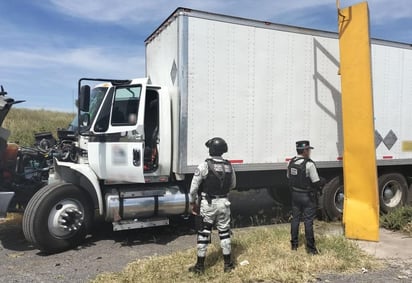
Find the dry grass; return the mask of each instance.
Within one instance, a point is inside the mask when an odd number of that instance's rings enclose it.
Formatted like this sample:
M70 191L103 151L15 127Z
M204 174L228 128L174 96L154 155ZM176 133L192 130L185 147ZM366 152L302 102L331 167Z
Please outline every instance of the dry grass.
M8 114L2 126L3 127L11 131L11 135L8 140L10 142L17 142L23 146L32 146L34 142L34 133L49 131L56 137L56 132L57 128L66 128L72 120L75 114L43 110L32 110L28 109L12 108Z
M410 235L412 235L412 206L402 206L386 214L381 216L380 220L381 226L387 229L397 231L401 231L406 233Z
M195 260L195 249L191 249L175 253L170 255L139 260L128 265L122 272L101 274L93 282L97 283L104 282L307 282L316 279L316 274L324 273L360 271L362 267L369 269L378 267L377 261L364 253L352 242L341 236L317 236L318 247L321 251L321 255L315 256L307 255L302 245L297 252L290 251L289 234L288 226L266 228L262 227L242 230L236 233L233 239L233 253L237 263L237 267L235 271L228 274L222 273L223 263L219 245L215 235L213 243L209 249L206 264L207 269L204 275L200 276L188 273L187 269ZM248 265L238 265L245 260L249 261Z

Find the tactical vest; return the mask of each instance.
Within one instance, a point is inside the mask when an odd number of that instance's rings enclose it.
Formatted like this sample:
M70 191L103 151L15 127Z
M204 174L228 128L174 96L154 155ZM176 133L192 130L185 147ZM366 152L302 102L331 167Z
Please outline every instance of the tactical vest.
M294 157L290 162L288 167L289 183L290 187L298 188L301 189L310 190L311 188L312 183L310 177L307 176L306 171L306 164L309 162L314 162L310 159L309 159L301 157ZM299 164L295 163L299 160L303 160L303 162Z
M225 160L221 161L216 161L212 159L208 159L206 160L208 167L208 172L207 176L203 182L203 192L209 195L213 196L228 195L232 181L232 173L233 175L232 167L229 161Z

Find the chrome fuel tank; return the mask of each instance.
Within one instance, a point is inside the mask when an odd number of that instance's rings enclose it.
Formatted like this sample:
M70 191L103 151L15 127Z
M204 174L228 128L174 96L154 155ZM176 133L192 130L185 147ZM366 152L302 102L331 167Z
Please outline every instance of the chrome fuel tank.
M106 221L115 221L146 218L154 216L161 216L182 215L188 212L188 195L182 192L179 187L175 186L165 188L162 188L154 190L140 190L136 191L130 190L114 190L105 195L106 209Z

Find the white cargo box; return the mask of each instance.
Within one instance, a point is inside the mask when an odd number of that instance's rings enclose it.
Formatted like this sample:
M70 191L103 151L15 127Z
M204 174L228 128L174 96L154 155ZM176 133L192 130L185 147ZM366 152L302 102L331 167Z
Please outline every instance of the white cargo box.
M146 74L153 84L167 87L172 90L173 110L173 156L174 160L173 171L179 173L188 173L208 155L204 144L207 139L214 136L220 136L227 140L229 147L227 158L238 164L237 170L263 170L284 169L289 158L295 155L295 140L308 139L315 148L312 155L320 167L340 167L343 151L339 65L339 54L337 34L333 33L238 18L179 8L146 40ZM410 45L380 40L372 40L373 80L377 155L378 165L403 164L412 164L411 144L412 140L412 49Z

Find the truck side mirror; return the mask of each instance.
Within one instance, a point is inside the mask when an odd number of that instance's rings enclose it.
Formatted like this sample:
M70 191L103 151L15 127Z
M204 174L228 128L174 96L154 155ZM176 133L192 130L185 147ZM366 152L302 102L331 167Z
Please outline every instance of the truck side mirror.
M79 109L84 112L89 112L90 102L90 86L88 85L83 85L82 87L81 85L79 96Z

